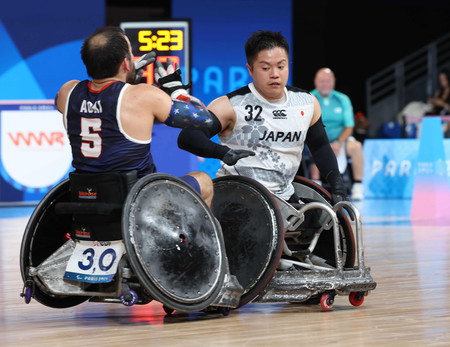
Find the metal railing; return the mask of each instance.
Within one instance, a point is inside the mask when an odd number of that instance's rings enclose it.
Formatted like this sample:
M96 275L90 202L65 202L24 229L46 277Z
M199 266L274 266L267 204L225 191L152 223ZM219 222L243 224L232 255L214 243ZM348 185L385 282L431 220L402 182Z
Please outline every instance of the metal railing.
M367 116L371 123L369 131L369 136L376 137L381 126L386 122L397 121L397 116L402 109L411 101L421 101L426 102L427 98L433 94L437 87L437 77L440 70L444 68L450 68L450 32L439 39L433 42L393 64L367 79L366 84L366 108Z

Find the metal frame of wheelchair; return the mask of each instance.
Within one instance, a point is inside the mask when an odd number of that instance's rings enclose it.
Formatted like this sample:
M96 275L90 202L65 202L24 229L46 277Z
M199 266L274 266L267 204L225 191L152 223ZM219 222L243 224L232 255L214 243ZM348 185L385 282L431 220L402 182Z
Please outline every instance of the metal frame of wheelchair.
M24 286L22 295L28 304L32 297L46 306L57 308L71 307L86 301L120 303L125 305L146 304L153 300L161 302L167 314L175 310L187 312L210 311L228 314L230 310L252 302L320 302L325 311L331 309L335 294L348 294L353 305L359 306L369 291L377 285L370 276L370 268L365 268L360 217L358 212L350 203L341 203L331 208L329 194L309 180L297 177L295 185L296 193L308 203L298 208L274 197L262 185L248 178L231 176L214 179L215 195L212 210L208 207L197 193L184 182L170 175L151 174L138 181L129 191L122 210L122 236L126 252L111 283L93 284L63 279L64 272L76 242L68 236L71 216L55 213L55 207L62 202L70 201L68 179L62 182L51 190L37 206L26 227L21 246L21 270ZM307 211L319 210L319 229L301 230ZM358 266L354 266L354 240L350 222L340 208L345 208L355 222ZM190 252L199 248L198 257L207 252L207 257L199 264L186 261ZM185 225L186 213L195 214L193 225ZM203 276L200 280L189 268L195 266ZM160 272L161 265L168 263L169 267ZM183 213L175 218L173 212L179 210ZM206 246L201 243L205 237L209 240Z
M222 225L231 271L245 289L240 301L240 307L249 302L289 302L320 303L324 310L331 310L336 295L349 295L349 302L355 306L362 305L365 295L375 288L376 284L370 275L370 268L365 267L360 213L349 201L330 206L331 196L326 190L309 180L299 176L295 178L294 187L303 204L296 206L273 196L260 184L248 178L228 176L215 179L215 200L220 200L213 205L214 212ZM272 251L267 259L262 255L255 255L244 245L236 245L237 241L250 235L266 234L261 241L254 241L264 249L264 243L272 237ZM233 216L240 214L248 217L248 211L243 211L248 203L253 203L255 210L250 222L243 217L235 224L245 224L240 230L229 224ZM259 281L249 281L248 267L256 263L261 264L255 272L261 275ZM267 226L252 228L254 223L267 213L263 210L270 210L271 219L265 222ZM345 209L353 220L356 228L354 234L347 214L342 210ZM312 213L308 221L306 217L307 213ZM247 255L249 259L243 259L242 254ZM355 257L359 263L355 267ZM254 203L260 199L260 205Z

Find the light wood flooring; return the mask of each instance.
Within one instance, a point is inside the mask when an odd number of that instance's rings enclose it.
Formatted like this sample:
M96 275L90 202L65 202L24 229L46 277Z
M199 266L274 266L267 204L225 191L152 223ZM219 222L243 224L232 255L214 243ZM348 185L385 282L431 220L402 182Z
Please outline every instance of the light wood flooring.
M403 202L375 200L360 203L363 219L366 265L371 267L371 275L377 283L377 288L366 297L362 307L353 307L346 296L337 296L333 311L324 312L319 305L287 304L249 304L233 312L228 316L205 314L177 314L173 317L166 317L161 304L156 301L144 306L125 307L119 304L87 303L68 309L54 309L46 307L33 300L27 305L19 295L22 290L22 282L19 269L20 244L23 231L31 212L31 208L0 208L0 346L184 346L349 346L450 346L450 225L426 225L416 226L410 222ZM404 211L395 211L396 206Z

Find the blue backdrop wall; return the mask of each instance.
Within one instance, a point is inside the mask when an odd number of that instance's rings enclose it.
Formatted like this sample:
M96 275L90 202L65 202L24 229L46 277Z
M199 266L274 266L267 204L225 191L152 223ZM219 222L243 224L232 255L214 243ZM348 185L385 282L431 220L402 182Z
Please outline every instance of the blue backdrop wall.
M98 27L104 26L105 20L105 2L101 0L89 0L67 1L49 0L42 2L25 0L2 2L0 14L0 62L0 150L1 154L0 169L0 201L6 203L39 200L50 187L65 177L70 167L70 154L58 112L54 108L51 101L63 83L71 79L85 79L87 76L80 58L80 49L83 39Z
M42 2L25 0L2 2L0 16L0 40L2 47L0 51L0 99L53 99L61 84L70 79L87 77L80 58L79 52L82 40L95 29L104 25L105 21L105 5L103 0L91 0L67 1L49 0Z
M70 162L65 159L70 154L58 112L53 108L52 101L61 84L71 79L84 79L88 77L79 55L82 41L97 28L105 25L105 0L90 0L66 1L50 0L43 2L24 0L20 2L2 2L0 14L0 101L0 202L31 201L39 200L51 186L67 176L64 172L71 169ZM244 44L251 33L260 30L270 30L281 31L292 45L292 0L280 0L275 4L270 0L222 1L206 3L198 0L186 1L172 0L172 18L190 18L192 25L192 68L193 93L207 104L217 97L245 85L251 81L245 65ZM159 171L180 175L192 170L204 170L214 177L219 164L216 159L203 160L178 149L175 142L178 131L161 126L155 128L152 145L152 150Z

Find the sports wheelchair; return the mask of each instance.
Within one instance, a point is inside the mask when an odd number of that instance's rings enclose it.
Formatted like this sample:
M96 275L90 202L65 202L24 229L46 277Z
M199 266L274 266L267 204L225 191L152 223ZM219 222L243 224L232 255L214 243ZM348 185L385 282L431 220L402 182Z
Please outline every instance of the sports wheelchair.
M182 180L169 175L153 174L136 181L136 172L126 173L81 174L71 173L69 178L53 188L36 207L26 227L21 246L21 270L24 286L22 295L27 303L33 297L39 302L49 307L64 308L79 304L87 300L97 302L117 302L129 306L136 304L146 304L154 299L160 301L169 309L190 312L203 310L211 306L219 308L236 307L242 288L227 271L227 260L220 226L210 210L198 193Z
M21 295L27 304L34 298L43 305L55 308L71 307L86 301L120 303L125 305L146 304L153 300L161 302L166 312L181 311L185 312L212 311L227 315L231 309L253 302L313 302L319 299L324 309L331 309L334 294L349 294L351 304L360 305L365 295L376 286L364 264L360 225L358 212L348 203L330 207L328 193L309 181L298 177L295 184L296 193L302 199L296 207L274 197L262 185L251 179L233 176L214 179L215 195L212 208L208 207L197 192L182 180L168 174L152 174L137 180L135 172L124 173L79 174L74 173L56 186L39 202L26 227L21 244L20 267L24 286ZM357 250L354 241L352 227L343 211L335 212L343 207L347 208L356 222ZM358 266L354 267L356 249L358 256Z
M249 302L263 302L320 303L324 310L331 310L336 295L349 295L349 302L356 307L362 304L366 295L377 286L370 274L370 268L365 266L360 213L352 204L343 201L331 207L331 194L320 186L302 176L296 176L294 182L295 193L300 199L299 203L289 203L273 195L262 185L251 179L238 176L226 176L214 180L215 195L213 203L213 211L222 226L230 271L244 288L239 304L240 307ZM352 219L355 226L355 231L348 217Z

